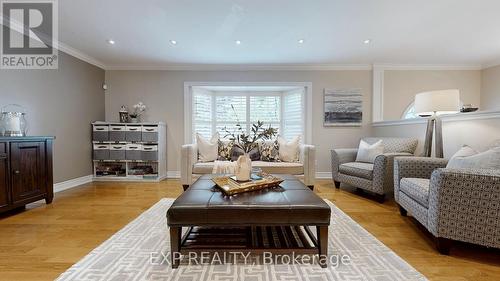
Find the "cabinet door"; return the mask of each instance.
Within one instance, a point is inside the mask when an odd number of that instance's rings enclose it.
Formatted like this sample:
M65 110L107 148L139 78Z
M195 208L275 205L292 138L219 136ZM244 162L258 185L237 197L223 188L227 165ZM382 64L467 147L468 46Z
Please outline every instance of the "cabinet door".
M47 193L46 187L45 142L19 142L10 144L11 168L11 182L13 203L15 203L37 196Z
M0 143L0 208L5 206L9 204L8 183L8 172L9 174L7 158L6 143Z

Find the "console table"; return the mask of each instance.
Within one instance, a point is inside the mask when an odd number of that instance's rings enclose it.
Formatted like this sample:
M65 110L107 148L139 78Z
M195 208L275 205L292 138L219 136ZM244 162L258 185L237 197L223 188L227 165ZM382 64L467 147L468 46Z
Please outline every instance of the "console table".
M24 206L29 203L44 199L48 205L53 201L53 172L52 153L53 137L33 137L0 137L0 212L6 211Z

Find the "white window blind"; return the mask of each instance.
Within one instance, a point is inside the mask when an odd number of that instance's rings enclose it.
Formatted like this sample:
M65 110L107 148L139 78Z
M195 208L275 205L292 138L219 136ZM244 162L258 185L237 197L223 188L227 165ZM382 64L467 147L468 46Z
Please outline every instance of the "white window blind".
M303 88L288 92L225 92L193 91L192 99L193 105L192 129L193 141L196 133L199 133L206 138L210 138L217 131L222 139L227 135L226 129L231 132L238 133L235 125L239 123L246 132L249 133L252 125L260 121L264 122L265 127L271 126L278 129L278 133L286 139L290 139L298 135L304 136L304 115L305 117L304 93Z
M298 135L304 138L304 122L305 118L304 113L304 96L303 91L295 91L288 93L283 94L283 134L282 134L285 139L289 140Z
M216 126L215 130L219 133L221 139L225 138L227 133L225 129L232 133L237 134L238 132L236 126L238 123L242 125L244 130L246 130L247 116L247 96L237 95L226 96L220 95L216 95L215 99L216 113Z
M212 127L213 123L212 118L212 96L208 94L197 93L196 95L193 95L193 139L195 139L195 134L198 133L204 137L209 139L212 135Z
M278 133L280 133L281 121L281 95L269 96L264 96L250 96L250 126L258 121L263 121L266 128L270 126L278 130Z

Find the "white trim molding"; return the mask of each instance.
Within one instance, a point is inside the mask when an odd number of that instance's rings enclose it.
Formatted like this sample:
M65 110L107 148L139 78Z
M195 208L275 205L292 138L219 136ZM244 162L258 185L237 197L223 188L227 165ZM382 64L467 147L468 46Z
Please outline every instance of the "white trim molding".
M332 179L332 173L330 172L316 172L315 176L317 180L318 179Z
M210 86L214 87L218 86L241 87L245 86L252 87L301 87L305 88L305 114L306 118L305 123L305 143L312 144L312 116L312 99L313 91L311 82L216 82L209 81L207 82L184 82L184 143L188 144L192 143L192 87Z
M461 65L457 64L389 64L379 63L373 65L373 68L377 68L383 70L441 70L482 70L483 66L479 64L465 64Z
M480 111L476 112L466 113L453 114L449 114L440 116L443 122L455 122L464 121L481 120L496 119L500 119L500 111ZM416 119L395 120L391 121L387 121L373 122L372 125L374 127L397 126L404 125L423 124L427 123L427 118L414 118Z
M125 65L119 66L121 65L108 66L106 70L165 70L198 71L327 71L350 70L372 70L372 64L288 64L283 64L177 64L155 65Z
M180 179L180 171L167 171L167 174L166 179Z
M57 183L53 184L54 193L60 192L66 190L85 184L89 183L93 181L93 175L88 175L86 176L85 176Z

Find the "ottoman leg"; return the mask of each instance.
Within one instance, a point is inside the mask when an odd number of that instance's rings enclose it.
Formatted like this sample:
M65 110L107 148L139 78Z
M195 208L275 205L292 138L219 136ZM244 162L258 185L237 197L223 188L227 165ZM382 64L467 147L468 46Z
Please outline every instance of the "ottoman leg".
M183 185L183 190L186 191L190 186L191 185Z
M171 254L171 262L172 268L178 268L180 260L180 248L181 238L182 228L180 227L170 227L170 234Z
M327 268L328 264L328 234L328 226L317 226L317 237L319 252L319 262L321 267L323 268Z

